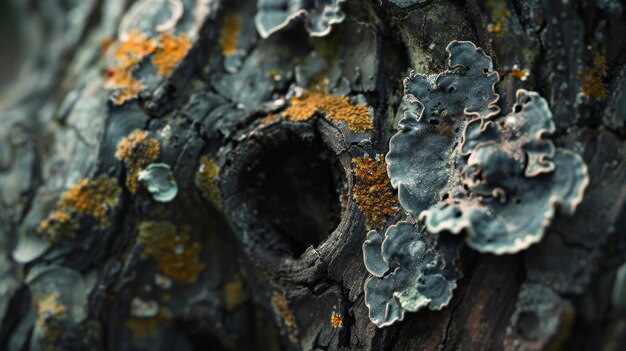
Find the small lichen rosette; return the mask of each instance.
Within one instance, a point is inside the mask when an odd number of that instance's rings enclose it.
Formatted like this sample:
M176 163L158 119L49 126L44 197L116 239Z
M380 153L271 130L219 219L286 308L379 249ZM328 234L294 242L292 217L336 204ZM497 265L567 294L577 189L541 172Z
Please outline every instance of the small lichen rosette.
M369 309L369 318L379 327L385 327L403 319L406 312L414 312L426 307L432 310L440 310L450 302L458 274L451 263L445 260L456 256L438 246L437 237L421 231L409 222L400 222L389 227L383 237L375 230L369 232L363 246L365 266L372 276L365 283L365 302Z
M465 242L477 251L498 254L518 252L541 240L546 229L553 219L557 206L564 214L572 215L583 197L584 191L589 181L587 168L580 156L573 152L555 147L547 135L555 130L552 115L545 100L536 93L519 89L517 93L517 102L512 112L496 122L477 119L470 121L463 132L463 141L459 147L458 153L466 156L466 164L458 177L459 181L449 187L450 191L445 199L421 213L419 219L424 221L429 232L436 233L445 231L456 233L466 232Z

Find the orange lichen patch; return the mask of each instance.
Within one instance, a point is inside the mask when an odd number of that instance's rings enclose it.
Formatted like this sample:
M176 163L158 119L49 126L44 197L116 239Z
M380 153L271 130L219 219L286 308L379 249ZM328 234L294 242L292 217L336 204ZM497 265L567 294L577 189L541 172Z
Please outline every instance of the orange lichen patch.
M142 340L154 338L158 335L158 329L159 325L166 325L170 323L172 319L171 312L166 308L160 307L156 316L150 317L139 317L131 316L126 321L126 327L132 332L134 340Z
M604 80L607 75L607 68L604 56L597 54L594 57L593 66L589 67L585 67L582 71L578 72L578 77L581 79L582 83L580 87L580 91L586 98L601 99L607 96L607 89Z
M106 216L109 208L115 208L118 204L121 191L115 180L103 175L92 181L86 178L80 181L65 192L56 205L62 209L76 212L82 215L86 215L90 216L100 224L105 226L110 224Z
M357 178L356 184L354 188L354 199L362 213L364 214L367 228L381 228L384 224L386 220L386 216L390 216L398 213L396 196L393 194L388 176L386 163L382 157L377 156L375 160L366 155L364 158L353 158L352 161L355 165L354 171Z
M223 291L226 310L230 311L241 305L246 302L249 298L248 292L245 288L244 284L240 281L234 281L225 285Z
M292 97L290 100L291 106L286 109L282 114L287 118L294 121L304 121L314 116L317 111L323 114L330 120L346 122L349 129L355 132L365 132L373 130L372 119L367 107L362 105L353 105L347 97L338 97L319 90L305 90L300 97Z
M241 32L241 18L237 15L232 13L228 13L224 18L222 29L219 41L222 51L225 56L233 55L237 50L237 40Z
M145 87L142 83L133 77L132 72L138 68L142 59L155 51L156 47L155 42L142 33L137 30L132 30L127 39L118 44L113 54L114 59L117 63L111 67L107 68L106 72L105 87L108 89L115 89L113 97L115 103L121 105L127 101L137 97L139 93L143 91ZM108 52L112 44L108 43L105 50Z
M122 160L128 169L128 174L126 180L126 186L131 193L136 193L138 186L138 176L141 169L157 159L159 155L160 149L159 142L155 139L148 138L148 132L137 129L130 134L119 143L117 151L115 155L117 159Z
M47 240L52 243L58 242L62 238L73 238L77 229L78 231L79 225L75 218L73 218L71 214L61 210L54 210L46 219L40 222L39 227L39 233L45 234Z
M195 184L201 191L203 196L218 208L222 208L222 202L221 197L217 183L217 179L219 172L219 166L212 160L204 156L200 158L200 166L195 177Z
M158 47L152 60L153 65L156 67L159 75L164 76L171 74L178 64L187 53L191 46L191 45L185 33L178 36L174 36L166 33L161 33L158 45Z
M529 75L530 74L528 69L521 69L518 65L514 65L511 70L510 75L514 78L520 79L522 81L528 80L527 79Z
M333 312L330 319L332 327L335 328L342 328L343 326L343 321L341 317L341 315L336 312Z
M182 283L192 283L196 281L199 274L205 267L205 264L199 262L199 255L202 249L199 243L190 244L190 238L191 228L187 226L183 228L179 231L172 223L165 221L156 222L148 221L140 224L138 242L144 245L142 256L144 258L151 258L156 261L162 274L167 277Z
M54 291L39 300L36 303L37 318L35 324L37 330L41 332L45 338L54 342L58 337L61 331L63 325L63 321L67 315L67 308L59 302L60 293L56 291Z
M148 38L146 34L142 33L138 29L134 29L128 33L128 38L120 43L115 52L114 57L124 63L128 61L128 60L137 61L148 55L149 55L155 51L156 47L154 40Z
M276 314L280 319L287 330L290 341L296 344L298 340L297 333L297 327L294 316L289 308L287 301L283 294L277 291L275 291L271 300L271 304L273 309Z
M490 33L496 34L500 34L502 30L502 24L500 21L496 21L498 22L488 24L486 30Z

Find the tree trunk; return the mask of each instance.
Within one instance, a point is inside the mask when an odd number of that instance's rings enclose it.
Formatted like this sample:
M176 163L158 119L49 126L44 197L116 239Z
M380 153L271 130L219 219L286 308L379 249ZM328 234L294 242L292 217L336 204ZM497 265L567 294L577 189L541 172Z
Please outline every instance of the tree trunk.
M3 17L0 117L0 350L200 350L204 349L373 350L618 350L626 348L626 234L623 214L626 197L625 121L626 115L626 53L624 4L616 0L540 2L519 0L469 1L330 0L318 1L125 0L15 1L0 6ZM495 85L496 125L505 129L503 116L514 109L518 88L536 92L547 101L555 125L550 144L581 155L590 181L573 216L557 210L553 216L544 214L546 230L540 242L505 254L479 253L466 230L456 236L445 230L427 241L453 249L438 253L453 276L452 299L438 307L422 308L379 328L363 288L372 275L364 263L365 240L402 223L433 232L420 214L412 212L388 181L385 160L392 136L407 128L405 119L427 104L420 96L413 102L407 77L422 74L468 75L473 67L449 67L452 41L471 41L491 59L499 80ZM437 183L435 164L418 163L427 185ZM423 150L399 150L435 155L438 145L425 144ZM458 142L465 131L440 129ZM470 120L469 108L463 104L460 119ZM479 99L468 92L462 100Z

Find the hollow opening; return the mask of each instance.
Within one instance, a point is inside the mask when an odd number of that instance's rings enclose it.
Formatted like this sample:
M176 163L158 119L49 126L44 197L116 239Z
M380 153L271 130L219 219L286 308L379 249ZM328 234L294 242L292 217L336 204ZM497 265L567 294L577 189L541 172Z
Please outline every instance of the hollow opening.
M297 133L288 132L262 146L261 151L255 158L255 162L243 171L238 184L252 210L249 226L260 228L267 228L270 233L263 234L270 237L258 243L273 251L286 254L298 258L309 246L318 246L339 224L341 216L341 198L344 191L344 176L342 168L335 154L327 148L319 135L308 134L304 137L299 137Z

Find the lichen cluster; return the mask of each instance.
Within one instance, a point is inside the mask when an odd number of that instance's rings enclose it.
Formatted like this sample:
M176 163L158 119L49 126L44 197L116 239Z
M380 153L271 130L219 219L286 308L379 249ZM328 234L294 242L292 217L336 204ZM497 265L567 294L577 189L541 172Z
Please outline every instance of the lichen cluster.
M195 184L201 192L203 196L218 208L221 208L222 204L221 196L217 184L217 179L219 172L219 166L212 160L204 156L200 158L200 166L195 177Z
M343 327L343 320L340 314L336 312L333 312L330 319L331 325L333 328L338 329Z
M131 316L126 319L126 326L131 332L135 340L143 340L157 337L160 325L166 325L172 322L172 315L170 309L163 307L159 307L156 316L143 317Z
M106 52L112 51L110 59L112 63L106 70L105 88L115 91L112 96L115 104L120 105L137 97L146 87L141 81L134 77L133 73L139 68L145 58L153 54L152 62L160 76L169 75L192 46L184 33L178 36L162 33L158 39L150 38L145 34L134 28L128 34L125 39L118 43L106 45Z
M158 74L161 76L166 76L172 73L179 63L185 56L191 47L191 44L185 34L183 34L176 36L165 33L161 33L156 51L152 60L153 65L157 68Z
M191 228L187 226L182 228L178 228L170 222L166 221L147 221L140 224L139 229L138 243L143 244L142 258L150 258L157 262L160 272L167 277L184 284L194 283L206 265L200 262L200 253L202 249L199 243L190 243Z
M387 173L387 169L385 161L380 157L372 158L366 156L362 158L353 158L352 161L355 166L354 170L357 180L354 189L354 199L365 217L367 229L376 228L381 228L384 224L389 216L395 215L398 211L396 198L392 191L391 185Z
M122 140L119 144L115 155L117 159L123 161L127 168L128 172L125 183L128 190L132 193L136 193L138 186L138 177L141 170L149 164L158 158L160 150L160 146L157 140L152 138L148 138L148 132L137 129Z
M235 54L237 50L237 41L239 36L241 32L241 20L240 16L232 13L228 13L224 18L219 42L224 56L229 56Z
M597 53L594 57L592 66L585 67L578 73L578 77L581 79L582 83L580 87L580 93L584 96L591 99L602 99L606 97L607 93L607 88L604 82L608 74L606 62L604 56Z
M40 233L43 233L50 242L56 242L62 238L72 238L79 227L78 220L78 216L86 216L91 218L97 222L100 226L108 226L110 224L107 214L109 210L117 207L121 190L117 184L117 181L103 175L94 180L84 179L75 184L62 194L56 205L56 209L45 219L40 223L39 228Z
M446 254L445 248L438 247L437 238L419 229L412 223L403 221L389 227L382 237L375 229L369 232L363 246L363 253L366 268L371 275L365 282L365 303L369 309L369 317L379 328L390 325L397 321L403 320L406 312L414 312L424 308L439 310L446 306L452 298L452 292L455 287L458 274L455 269L455 255Z
M357 132L367 132L373 130L372 118L366 105L353 105L347 97L341 97L332 95L320 89L309 89L304 91L300 96L295 96L290 99L290 106L282 113L287 119L295 121L304 121L313 117L316 113L320 113L330 120L337 122L345 122L350 130Z
M275 291L271 299L271 305L275 313L279 318L281 322L286 329L289 340L295 344L298 340L298 332L296 322L294 317L289 307L286 299L282 293Z
M320 37L329 34L333 24L342 22L346 17L344 13L341 9L341 4L346 0L322 0L313 2L282 0L274 1L259 1L257 13L255 17L255 23L257 30L263 39L286 28L300 17L305 17L305 27L309 34L314 37Z
M41 332L44 337L51 342L53 342L57 340L60 334L64 320L67 316L67 308L59 301L60 295L58 291L54 291L42 297L36 302L37 318L35 324L36 329Z

